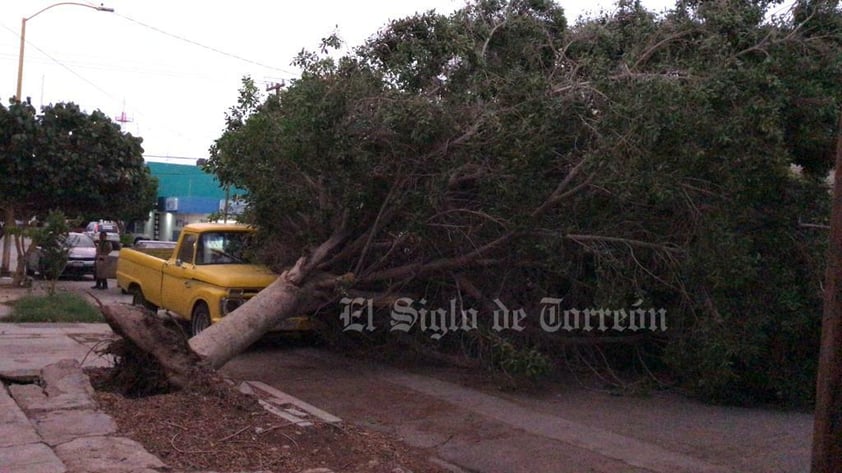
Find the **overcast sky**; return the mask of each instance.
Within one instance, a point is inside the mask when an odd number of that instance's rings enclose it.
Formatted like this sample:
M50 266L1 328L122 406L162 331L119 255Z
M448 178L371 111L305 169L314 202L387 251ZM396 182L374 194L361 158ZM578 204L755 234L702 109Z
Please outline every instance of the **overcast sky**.
M116 9L113 14L71 5L56 6L27 21L22 97L29 97L36 108L52 103L74 101L88 112L98 109L115 118L125 113L124 130L143 138L147 160L189 163L207 156L210 146L222 131L225 111L235 102L241 78L248 74L261 86L297 76L297 71L289 63L302 48L316 49L319 40L336 30L349 46L357 46L391 20L431 9L447 14L464 5L464 0L355 0L290 1L108 0L103 5ZM0 13L0 91L4 105L16 92L21 19L58 2L34 0L1 0ZM613 1L561 0L570 22L586 11L612 7ZM658 11L674 3L669 0L644 0L644 5Z

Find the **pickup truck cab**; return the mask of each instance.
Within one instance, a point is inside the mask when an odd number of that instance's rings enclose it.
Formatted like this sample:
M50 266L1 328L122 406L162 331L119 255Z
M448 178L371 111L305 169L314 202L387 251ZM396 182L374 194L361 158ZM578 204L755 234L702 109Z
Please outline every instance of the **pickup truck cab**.
M164 258L152 251L128 248L121 249L117 265L117 282L120 288L133 295L133 302L154 311L164 309L189 322L191 335L195 335L234 310L274 281L279 276L265 267L244 261L242 252L254 230L245 225L213 224L187 224L180 234L179 239L168 258Z

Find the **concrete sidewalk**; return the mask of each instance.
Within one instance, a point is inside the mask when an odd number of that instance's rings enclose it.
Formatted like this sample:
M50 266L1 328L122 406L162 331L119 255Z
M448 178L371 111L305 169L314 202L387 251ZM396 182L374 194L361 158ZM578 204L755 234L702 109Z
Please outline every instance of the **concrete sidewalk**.
M107 324L22 324L0 323L0 408L0 473L153 472L166 466L133 440L117 435L117 425L108 415L98 409L89 380L82 370L83 366L109 366L112 361L97 354L95 348L115 337ZM57 282L56 290L93 295L104 304L131 302L116 286L106 291L92 291L90 280L63 280ZM25 295L46 295L48 282L35 280L31 288L0 286L0 322L13 311L11 304Z
M82 370L82 366L106 366L111 362L95 354L91 349L114 336L106 324L0 324L0 377L3 381L0 391L0 473L129 472L153 472L166 466L135 441L118 435L116 423L106 414L98 409L89 380Z
M41 368L65 359L77 360L82 366L110 366L110 360L101 357L95 353L97 346L111 340L114 336L108 324L74 324L31 323L27 324L0 324L0 376L6 379L28 382L40 377Z
M112 360L97 353L97 349L115 338L108 324L38 323L2 323L2 317L10 312L9 303L32 290L0 287L0 306L6 314L0 314L0 427L0 473L152 473L161 472L178 473L146 450L139 442L119 436L117 424L111 417L99 409L94 398L94 391L83 368L112 365ZM118 288L93 292L103 304L126 303L131 298L121 294ZM62 285L63 290L83 291L91 281L69 281Z

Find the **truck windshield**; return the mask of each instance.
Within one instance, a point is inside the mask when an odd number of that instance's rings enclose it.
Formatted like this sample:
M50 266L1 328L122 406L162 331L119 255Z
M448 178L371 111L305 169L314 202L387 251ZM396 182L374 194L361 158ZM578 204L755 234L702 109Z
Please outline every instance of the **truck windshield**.
M227 264L242 264L246 263L243 253L250 235L248 232L211 232L202 234L197 246L196 259L196 265Z

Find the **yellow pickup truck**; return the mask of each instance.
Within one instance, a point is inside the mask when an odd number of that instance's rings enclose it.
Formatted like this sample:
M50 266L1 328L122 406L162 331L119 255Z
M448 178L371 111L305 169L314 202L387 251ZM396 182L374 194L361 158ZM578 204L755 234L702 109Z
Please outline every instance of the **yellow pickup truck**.
M140 249L124 248L120 250L116 274L119 287L133 296L133 303L154 311L164 309L189 322L191 335L195 335L234 310L274 281L279 276L265 267L248 263L243 258L242 251L253 230L245 225L216 224L191 224L184 227L169 259L164 259L154 252ZM293 330L299 327L285 327Z

